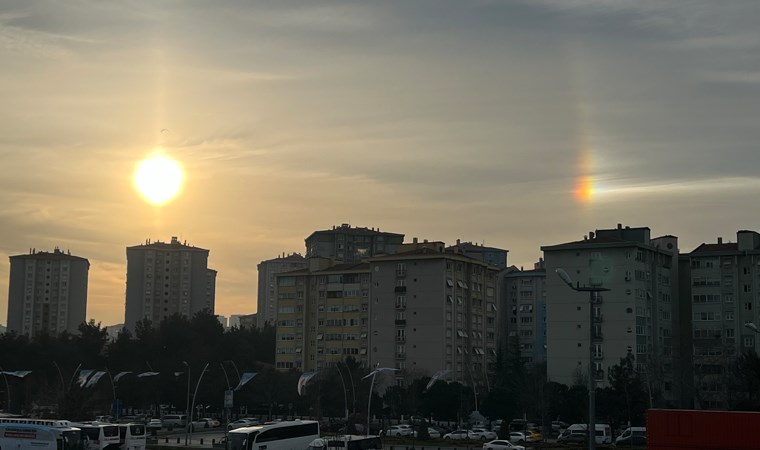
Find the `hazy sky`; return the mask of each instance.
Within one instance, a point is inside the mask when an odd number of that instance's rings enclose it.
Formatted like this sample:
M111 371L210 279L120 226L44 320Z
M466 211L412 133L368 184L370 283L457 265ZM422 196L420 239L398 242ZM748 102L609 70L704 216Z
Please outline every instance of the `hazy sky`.
M684 252L720 236L733 240L737 229L760 229L757 204L760 191L760 2L756 0L601 0L165 1L3 0L0 13L0 323L6 323L9 256L58 246L90 260L88 316L106 325L123 322L126 262L125 247L176 235L196 246L210 249L210 266L218 270L216 313L226 315L256 311L256 263L284 252L304 251L304 239L314 230L349 223L450 243L458 238L510 249L509 263L528 266L540 256L539 246L579 239L590 230L623 224L650 227L653 235L677 234ZM187 176L183 191L175 201L159 208L145 203L131 185L135 165L159 147L183 164Z

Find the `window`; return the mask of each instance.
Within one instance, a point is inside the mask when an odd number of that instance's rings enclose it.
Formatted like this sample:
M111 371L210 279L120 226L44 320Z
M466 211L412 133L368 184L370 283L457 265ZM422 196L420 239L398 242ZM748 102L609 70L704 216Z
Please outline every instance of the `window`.
M454 286L453 280L449 278L447 278L446 282L447 286L452 287Z
M743 340L743 346L746 347L754 347L754 338L752 337L745 337Z

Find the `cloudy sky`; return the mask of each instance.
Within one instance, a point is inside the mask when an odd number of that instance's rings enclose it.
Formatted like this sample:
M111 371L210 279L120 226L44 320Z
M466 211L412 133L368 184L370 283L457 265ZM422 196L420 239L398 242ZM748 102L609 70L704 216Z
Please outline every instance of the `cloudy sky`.
M736 229L760 229L757 205L760 189L760 3L756 0L399 0L365 1L314 0L166 1L4 0L0 9L0 293L7 293L8 256L58 247L91 260L88 316L106 325L123 322L126 260L124 247L173 236L210 250L210 265L217 270L217 314L252 313L256 307L256 263L284 252L304 251L304 240L311 232L345 222L450 243L458 238L510 249L510 264L530 266L540 255L539 246L579 239L590 230L625 225L651 227L652 235L677 234L683 252L721 236L734 240ZM186 177L181 195L163 207L150 206L134 190L132 179L136 164L160 148L183 165ZM0 294L0 323L6 323L7 295Z

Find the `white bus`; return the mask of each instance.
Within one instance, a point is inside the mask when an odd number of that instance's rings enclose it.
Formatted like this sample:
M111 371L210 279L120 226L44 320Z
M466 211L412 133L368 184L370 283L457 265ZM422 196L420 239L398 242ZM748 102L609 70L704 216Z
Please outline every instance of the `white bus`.
M0 449L27 450L39 450L43 449L58 450L82 450L80 438L80 430L72 427L53 427L46 425L19 423L5 422L0 424Z
M271 423L265 423L264 425L238 428L228 432L227 445L227 450L305 450L315 439L320 438L318 421L306 421L296 420Z
M146 450L146 429L145 425L136 423L131 423L127 424L119 424L119 434L120 450Z
M118 425L106 425L76 424L71 425L81 430L81 437L84 450L119 450L120 442L120 435Z
M341 435L343 436L333 436L316 439L310 443L308 450L382 450L383 448L381 440L379 436Z

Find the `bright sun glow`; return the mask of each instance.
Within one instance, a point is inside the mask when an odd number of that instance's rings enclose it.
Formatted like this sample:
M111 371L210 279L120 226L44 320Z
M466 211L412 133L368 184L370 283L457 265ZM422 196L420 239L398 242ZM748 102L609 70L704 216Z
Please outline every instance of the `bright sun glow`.
M158 155L151 157L140 162L137 166L134 177L134 183L136 188L146 201L155 205L162 205L173 199L179 193L183 179L183 172L180 164L176 161L164 155Z

